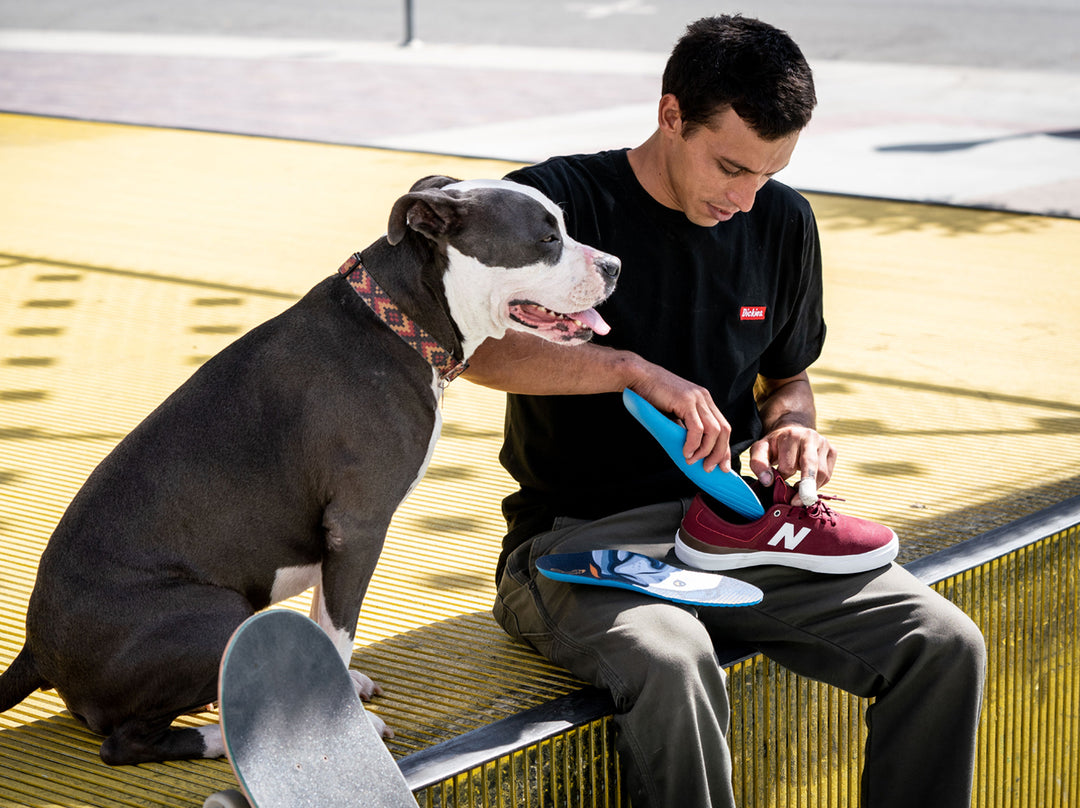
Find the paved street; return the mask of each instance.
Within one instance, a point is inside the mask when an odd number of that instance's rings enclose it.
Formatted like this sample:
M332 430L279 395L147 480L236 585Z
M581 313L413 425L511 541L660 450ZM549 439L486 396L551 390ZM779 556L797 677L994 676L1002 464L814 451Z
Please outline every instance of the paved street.
M552 47L607 51L628 50L666 53L687 22L711 14L740 11L766 20L790 32L811 59L1046 70L1080 71L1077 46L1080 9L1073 0L1045 0L1035 5L1006 0L834 0L828 3L807 3L802 0L756 0L751 4L727 6L706 0L568 0L544 3L533 0L412 0L415 35L425 43ZM289 0L193 0L169 4L145 0L90 4L80 0L0 0L0 27L15 29L88 31L337 40L345 42L401 42L405 31L405 0L319 0L318 4Z
M333 1L312 6L289 0L206 0L165 6L149 3L95 5L66 0L0 0L0 110L530 161L556 153L635 145L652 130L662 61L687 21L717 9L700 0L532 3L491 0L413 3L413 31L419 41L405 48L405 4L399 0ZM986 0L960 4L846 0L826 6L770 0L747 10L788 30L801 43L817 74L820 106L783 180L807 190L1080 216L1080 8L1065 0L1048 0L1037 8Z

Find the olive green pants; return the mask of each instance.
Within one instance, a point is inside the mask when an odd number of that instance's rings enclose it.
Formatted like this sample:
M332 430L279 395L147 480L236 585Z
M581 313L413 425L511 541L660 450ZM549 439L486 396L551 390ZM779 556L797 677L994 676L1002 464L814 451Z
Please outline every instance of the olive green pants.
M969 808L985 666L985 645L980 631L962 611L895 564L858 575L825 575L772 565L740 570L731 575L758 585L766 595L758 606L737 608L681 606L624 590L556 582L536 574L534 560L543 554L617 547L671 560L675 532L690 501L653 505L591 522L563 519L513 552L501 579L493 612L506 631L581 678L610 691L614 699L624 780L635 808L735 808L727 734L730 714L725 674L717 659L717 649L749 645L794 672L874 700L867 713L869 736L861 785L861 808Z

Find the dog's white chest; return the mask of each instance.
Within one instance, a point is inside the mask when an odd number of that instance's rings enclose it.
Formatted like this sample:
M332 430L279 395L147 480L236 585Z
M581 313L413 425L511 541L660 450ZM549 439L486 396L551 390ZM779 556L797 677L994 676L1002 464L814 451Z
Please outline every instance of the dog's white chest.
M321 582L322 566L320 562L314 564L280 568L276 572L270 598L271 603L277 603L299 594L315 586Z
M432 368L432 385L435 402L434 423L426 454L413 482L409 487L406 497L415 489L424 475L432 459L435 447L441 434L443 421L441 409L442 392L443 388L437 372Z

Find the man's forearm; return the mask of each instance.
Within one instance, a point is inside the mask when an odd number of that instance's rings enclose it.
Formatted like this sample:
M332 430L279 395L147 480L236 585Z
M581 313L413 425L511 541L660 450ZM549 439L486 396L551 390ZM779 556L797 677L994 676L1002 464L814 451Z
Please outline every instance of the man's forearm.
M797 376L781 380L766 379L759 377L755 393L764 432L768 433L785 426L796 426L816 429L816 408L812 389L806 372Z
M619 392L647 374L646 362L633 353L591 344L563 346L525 334L509 332L503 339L486 341L473 353L464 377L477 384L512 393L535 395L569 395Z
M619 392L628 387L661 410L681 422L688 431L683 453L689 463L703 460L707 471L719 465L724 471L730 470L729 425L705 388L680 377L632 352L587 343L570 347L547 342L529 335L510 332L503 339L486 341L473 354L464 377L476 383L506 392L530 395L574 395Z

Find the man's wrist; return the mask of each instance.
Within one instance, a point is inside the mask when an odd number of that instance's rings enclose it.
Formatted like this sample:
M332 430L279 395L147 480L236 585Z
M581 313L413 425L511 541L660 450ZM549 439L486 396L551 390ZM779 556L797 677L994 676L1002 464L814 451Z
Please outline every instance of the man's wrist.
M788 427L816 430L816 419L812 413L792 412L788 411L772 420L765 420L763 423L763 431L765 435Z
M643 387L647 387L650 381L656 379L656 366L635 353L627 350L619 350L617 360L617 377L619 381L619 391L626 388L640 393Z

